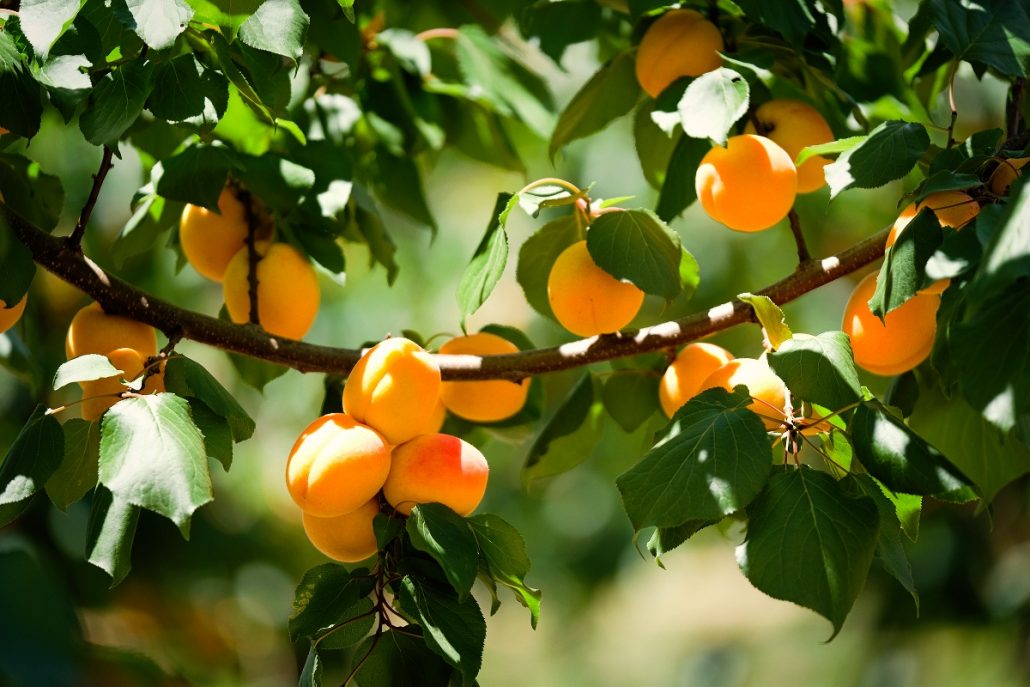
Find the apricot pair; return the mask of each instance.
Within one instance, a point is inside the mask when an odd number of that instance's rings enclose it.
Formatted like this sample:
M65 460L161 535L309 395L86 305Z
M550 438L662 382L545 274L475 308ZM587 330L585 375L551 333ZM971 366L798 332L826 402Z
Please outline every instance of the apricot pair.
M7 303L0 298L0 333L6 332L18 322L22 315L26 306L27 300L27 294L11 307L7 307Z
M958 191L948 191L931 194L917 204L913 203L904 208L892 226L886 241L886 248L892 247L905 228L925 206L934 212L940 226L960 230L973 221L980 211L980 205L968 194ZM951 281L943 278L919 292L925 294L942 294Z

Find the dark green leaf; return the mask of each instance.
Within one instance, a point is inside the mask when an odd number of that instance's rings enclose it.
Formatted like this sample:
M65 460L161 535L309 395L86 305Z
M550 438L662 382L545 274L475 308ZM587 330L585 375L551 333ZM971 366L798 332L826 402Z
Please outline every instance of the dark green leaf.
M377 43L388 50L396 59L403 69L422 77L430 73L431 67L431 56L428 46L412 32L402 29L391 28L378 33L376 37Z
M516 277L525 295L527 301L537 312L554 319L547 292L547 284L551 268L558 257L569 246L583 238L582 229L571 216L565 216L547 223L526 240L520 248Z
M525 471L533 468L547 452L551 442L576 431L586 419L594 400L594 381L592 375L585 373L548 419L530 446L524 466Z
M941 244L943 237L935 212L929 208L923 208L919 213L897 236L895 243L889 248L877 279L875 292L869 302L871 311L882 319L886 314L902 305L927 284L925 265Z
M163 161L161 175L154 181L157 193L168 199L197 205L217 211L218 199L225 184L233 159L231 151L222 146L195 145L188 148L176 155Z
M267 153L261 156L255 156L236 154L235 159L235 169L240 179L246 187L272 209L284 213L294 209L315 184L315 173L310 169L278 155Z
M92 91L88 104L79 121L80 129L87 140L96 146L105 145L114 146L141 113L154 85L154 69L152 63L130 62L101 78Z
M252 15L240 26L239 37L244 43L254 48L284 56L296 60L302 55L304 39L309 23L309 18L297 0L266 0L261 2Z
M0 213L0 269L5 277L0 282L0 307L6 309L8 305L15 307L25 295L35 274L35 265L31 251L16 238L13 230L6 226Z
M228 421L235 441L240 442L252 436L255 428L255 423L234 397L204 368L197 363L183 356L175 356L165 365L165 386L169 391L188 398L194 398L202 402L213 412Z
M26 500L42 488L60 465L64 456L64 437L61 426L52 415L45 414L44 407L37 407L24 425L5 455L0 467L0 506L9 506ZM0 528L21 513L21 509L5 508L0 517Z
M89 67L89 60L83 55L52 55L43 65L37 75L37 80L47 88L52 103L59 109L66 121L70 121L78 105L87 97L92 84L88 75L83 70Z
M593 75L575 95L560 115L550 140L549 151L551 157L572 141L590 136L607 127L611 122L631 111L638 99L640 90L634 71L635 60L631 51L622 51Z
M824 168L825 177L830 188L832 199L848 188L875 188L906 175L929 147L930 140L925 128L920 124L897 121L887 121L876 127L861 143L841 154L835 161Z
M389 516L381 512L374 517L373 522L373 528L376 538L378 550L382 550L386 549L387 545L398 537L405 531L406 519L395 515ZM341 406L341 410L335 412L343 412Z
M95 491L87 531L86 557L89 563L105 571L112 579L112 586L119 584L127 575L131 568L131 552L139 515L139 508L118 497L102 486L98 486Z
M52 45L73 22L85 0L22 0L18 12L19 25L38 59L42 60L46 58Z
M678 142L669 161L656 206L656 214L667 222L672 220L694 203L697 197L694 181L697 169L704 156L712 147L708 139L698 139L683 135Z
M464 677L463 685L472 685L480 669L486 630L485 620L474 598L469 597L462 601L455 597L450 590L406 575L401 581L398 593L398 601L405 612L416 618L423 631L423 636L428 647L460 671Z
M661 557L684 543L702 529L718 523L720 520L713 519L709 520L691 520L676 526L656 528L647 543L648 552L653 556L660 567L664 568Z
M498 516L490 514L481 514L469 518L468 522L474 532L483 562L490 577L495 583L509 587L513 592L517 600L531 612L531 625L535 629L539 619L541 592L526 585L525 578L530 568L530 562L523 538L514 527Z
M399 157L380 150L376 158L378 177L376 181L377 196L385 204L402 212L417 222L428 227L435 233L437 226L428 204L419 170L411 156Z
M744 10L748 18L770 27L781 34L788 41L797 48L801 48L808 33L816 27L816 19L813 14L813 10L805 0L740 0L737 4Z
M669 135L653 122L651 115L655 110L655 101L647 101L636 108L633 122L634 144L644 177L654 189L662 189L672 155L683 135ZM664 216L659 212L659 216L668 221L672 218Z
M64 363L57 369L54 379L52 388L56 390L72 383L97 380L115 376L125 372L114 367L106 355L92 354L86 354L72 359Z
M289 619L289 633L293 641L303 638L314 640L322 636L335 625L349 619L347 612L362 599L372 592L374 582L367 569L358 569L352 572L335 563L326 563L307 570L295 592L292 612Z
M205 449L209 458L216 460L222 465L225 471L229 470L232 464L233 454L233 436L228 422L225 418L211 410L207 405L196 399L191 399L190 404L191 416L203 436Z
M839 410L861 399L861 389L854 361L850 340L847 335L839 331L823 332L817 336L799 335L787 340L779 349L768 356L769 365L790 389L794 399L809 401L834 411Z
M112 246L111 253L116 265L122 267L128 258L152 250L163 234L179 224L184 204L180 202L168 200L152 192L144 196Z
M193 10L185 0L124 0L135 25L131 27L150 48L161 50L172 47L178 35L184 31L193 15Z
M286 373L290 368L250 357L234 353L227 353L228 357L242 380L259 392L263 392L265 386Z
M321 636L317 643L321 649L340 649L352 646L362 641L369 633L378 620L374 611L375 605L371 597L365 597L346 609L341 615L342 620L330 630Z
M729 133L733 126L747 111L750 100L750 93L747 80L736 71L726 68L719 68L701 75L689 84L678 105L680 120L686 135L698 139L712 139L720 144L725 144Z
M317 645L313 644L310 648L298 682L298 687L322 687L323 673L323 660L321 656Z
M1030 182L1018 186L1018 195L1010 198L1007 212L1000 219L1001 224L984 250L984 256L974 283L976 295L982 298L1007 287L1011 281L1023 277L1030 276ZM987 218L998 220L1000 216L994 212L987 212L991 208L986 208L982 214ZM978 218L978 227L984 219ZM1017 193L1017 189L1013 188L1013 194Z
M592 0L564 0L557 2L546 0L539 0L526 7L519 15L519 26L524 37L537 39L541 50L559 64L568 45L592 40L598 33L601 26L602 12L601 6Z
M658 295L670 300L678 295L682 288L680 278L681 247L679 237L649 209L607 212L594 220L587 234L587 243L591 257L599 267L618 279L628 281L647 293Z
M602 399L609 414L627 433L632 433L653 415L659 409L658 398L659 377L648 372L621 371L610 376L604 383Z
M478 550L475 536L466 520L446 506L436 503L415 505L407 522L406 529L413 547L430 555L441 567L461 600L469 594L478 572Z
M35 226L47 231L53 230L59 221L64 202L64 192L59 178L43 172L38 163L19 156L0 155L0 188L4 189L4 207ZM18 250L27 251L19 243ZM5 290L0 286L0 293Z
M500 193L497 199L485 234L462 276L458 289L458 301L460 309L461 325L464 330L468 317L472 314L485 302L502 276L507 263L508 251L508 239L501 216L512 197L510 193Z
M0 31L0 92L5 96L0 99L0 125L17 135L29 138L33 137L39 130L43 108L42 89L30 73L10 31Z
M933 19L942 41L957 58L990 66L1009 76L1026 76L1030 60L1030 21L1025 3L1008 0L981 0L975 3L962 3L951 0L930 0Z
M188 122L203 128L213 128L225 113L228 103L228 82L223 75L213 70L204 68L191 53L157 65L154 78L154 88L147 102L147 107L156 117L173 122Z
M972 229L947 233L938 249L930 256L925 265L925 273L928 280L950 279L963 275L975 269L980 262L982 254L982 247L976 229Z
M429 649L422 637L415 637L392 630L388 630L380 636L368 638L356 649L355 656L369 656L357 671L356 680L360 687L448 687L452 671L451 667Z
M61 510L66 510L69 505L78 501L97 484L100 430L100 424L72 417L61 426L64 436L64 455L60 465L47 481L45 487L48 495L53 503Z

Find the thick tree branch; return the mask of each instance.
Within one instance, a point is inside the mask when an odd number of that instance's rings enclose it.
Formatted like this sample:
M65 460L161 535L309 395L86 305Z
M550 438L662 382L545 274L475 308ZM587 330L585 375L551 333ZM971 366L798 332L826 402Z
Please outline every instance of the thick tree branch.
M69 246L79 249L89 220L97 202L101 188L108 173L113 166L113 150L108 146L104 146L102 158L98 171L93 177L92 187L72 233L67 240Z
M0 206L19 239L29 248L38 264L88 294L107 311L150 324L162 332L304 371L346 374L360 358L361 350L328 347L273 337L249 325L238 325L187 310L150 295L103 270L77 250L69 249L65 241L39 230ZM543 373L564 370L609 360L668 349L751 320L754 314L749 305L734 300L674 321L640 329L588 338L559 346L497 356L437 355L445 380L516 379ZM791 275L758 292L780 305L796 298L874 261L883 256L887 230L883 230L834 256L801 264Z

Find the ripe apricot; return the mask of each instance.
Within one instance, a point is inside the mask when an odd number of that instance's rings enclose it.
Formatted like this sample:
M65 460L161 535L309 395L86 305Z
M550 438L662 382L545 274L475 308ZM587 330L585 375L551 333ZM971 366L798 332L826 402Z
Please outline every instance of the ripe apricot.
M426 503L441 503L463 516L470 514L479 504L484 496L488 478L489 467L482 453L472 445L454 436L443 434L432 434L417 437L395 448L393 462L383 490L385 498L400 514L409 515L414 505Z
M443 405L455 415L476 422L494 422L506 419L518 413L525 404L530 382L528 378L518 383L506 380L459 382L444 382L441 387L440 396ZM455 338L442 345L439 351L441 354L470 355L492 355L517 353L519 348L500 336L488 333L479 333Z
M886 248L890 248L904 229L925 206L933 210L941 226L960 230L968 224L979 214L980 206L970 195L959 191L947 191L931 194L917 205L913 203L904 208L892 226L886 241ZM919 292L927 294L942 294L951 281L943 278Z
M1021 174L1022 168L1030 161L1030 157L1026 158L1008 158L1001 160L989 179L989 187L991 192L999 196L1006 195L1011 185Z
M754 232L770 228L786 217L794 203L797 190L797 172L790 154L767 137L750 134L729 137L726 147L715 145L703 158L695 175L695 189L702 206L709 216L734 230L746 232Z
M429 434L438 433L441 429L446 419L447 410L442 401L438 400L426 424L418 434Z
M118 348L106 354L113 366L122 371L119 375L103 379L87 381L81 384L83 391L83 400L81 404L81 414L84 420L94 421L100 418L104 412L121 400L117 395L129 390L123 382L131 382L143 375L145 360L136 349L129 348ZM163 366L160 371L148 377L140 393L145 394L164 392Z
M719 54L724 48L723 38L717 26L706 20L699 12L692 10L674 10L665 13L648 28L641 40L636 59L636 76L641 87L652 97L656 97L677 79L688 76L695 77L718 68L723 63Z
M871 312L868 302L876 290L876 272L868 274L856 287L845 306L842 329L850 337L856 364L877 375L890 376L900 374L915 367L929 356L932 349L936 328L936 315L940 300L938 296L931 294L919 294L887 314L883 322Z
M133 348L143 359L157 354L157 342L155 330L150 326L125 317L105 313L99 303L93 302L78 311L70 323L66 338L66 354L69 359L86 354L96 354L105 355L118 348Z
M738 385L745 385L754 401L748 406L750 410L762 416L766 428L772 430L782 427L786 398L786 385L772 370L764 359L737 358L730 361L708 376L702 384L702 390L718 387L731 391Z
M627 325L638 313L644 298L644 293L634 285L617 279L596 265L588 250L587 243L583 240L571 245L560 254L551 269L547 286L549 303L559 323L572 333L583 337L618 331Z
M5 332L17 323L24 311L27 300L27 293L19 301L8 309L4 300L0 299L0 333Z
M180 221L179 236L184 255L197 272L211 280L221 282L230 260L244 247L248 232L248 226L245 207L228 186L221 193L218 200L218 213L200 206L187 204L183 210Z
M346 563L354 563L370 557L376 553L378 547L373 526L373 519L380 511L378 497L373 497L354 511L340 516L325 518L315 516L305 512L302 517L303 527L308 538L312 545L329 558Z
M389 446L379 433L343 413L331 413L318 418L307 427L296 441L289 455L286 466L286 484L291 497L304 512L323 518L335 517L355 511L375 495L383 485L390 470L391 459Z
M365 353L350 373L344 388L342 402L346 413L379 431L390 445L400 444L423 432L428 425L439 400L441 381L440 370L433 357L412 341L402 337L394 337L381 342Z
M834 135L828 124L819 111L804 102L786 99L773 99L756 108L755 115L761 129L757 131L753 121L746 126L745 133L764 135L785 150L792 160L795 160L802 149L809 146L835 141ZM826 185L823 168L831 161L821 156L815 156L806 160L797 170L797 193L813 192Z
M671 418L679 408L701 391L702 385L710 375L734 358L730 352L719 346L708 343L699 342L689 344L683 348L664 372L659 387L659 398L661 406L667 417Z
M292 246L284 243L258 242L255 248L258 254L257 275L258 318L262 327L271 334L292 339L300 339L308 332L318 312L320 293L316 274L310 262ZM245 246L230 261L224 273L223 293L228 314L235 323L244 323L250 320L249 252Z

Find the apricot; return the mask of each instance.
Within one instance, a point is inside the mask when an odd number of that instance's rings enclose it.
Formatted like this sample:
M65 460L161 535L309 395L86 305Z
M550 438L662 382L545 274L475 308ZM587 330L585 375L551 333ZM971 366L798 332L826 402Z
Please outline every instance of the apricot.
M66 338L66 354L69 359L86 354L95 354L106 355L117 348L133 348L144 359L157 354L157 342L155 330L150 326L126 317L105 313L99 304L94 302L79 310L70 323Z
M354 511L340 516L325 518L315 516L305 512L302 517L303 526L306 534L313 546L329 558L346 563L354 563L369 558L377 552L378 547L372 521L380 511L378 497L373 497Z
M875 292L877 273L869 273L856 287L845 306L842 329L850 337L856 364L868 371L881 376L893 376L912 369L928 357L932 349L936 330L936 315L940 300L935 294L918 294L887 314L883 322L871 312L868 302Z
M959 191L947 191L931 194L918 204L913 203L904 208L892 226L886 241L886 248L890 248L904 229L924 207L929 207L933 211L941 226L960 230L972 221L979 214L980 206L970 195ZM927 294L942 294L949 284L950 280L942 279L919 292Z
M491 381L445 382L441 386L440 397L444 406L455 415L476 422L494 422L506 419L518 413L526 403L530 380L526 378L519 382L504 380ZM439 351L441 354L470 355L493 355L517 353L519 348L502 337L488 333L479 333L455 338L442 345Z
M702 385L710 375L734 358L730 352L714 344L700 342L689 344L683 348L665 371L660 382L659 391L660 404L667 417L672 418L676 411L701 391Z
M644 293L634 285L617 279L596 265L588 250L587 243L583 240L571 245L560 254L551 269L547 285L549 303L559 323L572 333L583 337L618 331L630 323L639 311L644 299Z
M187 260L202 276L217 282L221 282L230 260L244 247L248 233L248 225L245 207L228 186L219 195L217 213L201 206L187 204L183 210L180 221L179 236L183 252ZM260 238L267 239L269 234L266 230Z
M417 437L395 448L392 465L383 490L386 500L400 513L408 516L415 505L426 503L441 503L463 516L469 515L480 503L485 493L488 477L489 467L482 453L472 445L454 436L443 434L431 434Z
M19 301L9 308L4 300L0 299L0 334L13 327L18 322L22 315L26 306L27 300L27 293Z
M304 430L291 449L286 466L286 481L288 490L295 503L306 513L322 518L330 518L354 512L377 494L384 483L390 470L391 459L390 450L381 434L343 413L330 413L315 420Z
M423 432L428 425L439 401L441 382L440 370L433 357L412 341L402 337L395 337L384 340L366 352L352 370L346 382L342 397L342 404L346 412L356 419L374 428L392 445L400 444Z
M754 401L748 406L750 410L761 416L767 429L772 430L782 428L786 399L786 385L773 371L764 359L735 358L716 370L702 382L701 391L717 387L732 391L737 385L745 385Z
M989 179L989 187L992 193L999 196L1006 195L1012 183L1020 176L1022 168L1030 161L1030 157L1025 158L1006 158L1001 160Z
M704 18L699 12L692 10L674 10L665 13L648 28L641 40L636 59L636 76L641 87L652 97L656 97L677 79L684 77L695 77L720 67L722 60L719 54L724 48L724 42L718 27Z
M418 434L429 434L438 433L441 429L446 419L447 410L442 401L438 400L426 424Z
M318 312L320 293L316 273L310 262L292 246L284 243L258 242L255 247L258 254L257 273L258 320L263 328L272 335L300 340L310 329ZM232 257L224 273L223 294L229 317L236 323L246 323L250 320L249 252L245 246Z
M744 133L764 135L785 150L793 161L804 147L835 141L835 137L828 124L819 111L804 102L786 99L773 99L758 107L755 114L760 130L750 121ZM831 161L823 156L815 156L806 160L797 170L797 193L813 192L826 185L823 168Z
M144 373L145 360L136 349L129 348L118 348L106 354L113 366L122 371L118 375L102 379L87 381L81 384L83 391L83 400L81 404L81 418L91 421L96 421L111 407L121 400L118 395L129 389L123 382L133 382ZM165 392L163 368L159 371L149 376L140 393L145 394Z
M790 154L767 137L750 134L729 137L726 147L715 145L703 158L695 175L695 190L703 208L710 217L734 230L746 232L754 232L770 228L786 217L794 203L798 186L797 173Z

